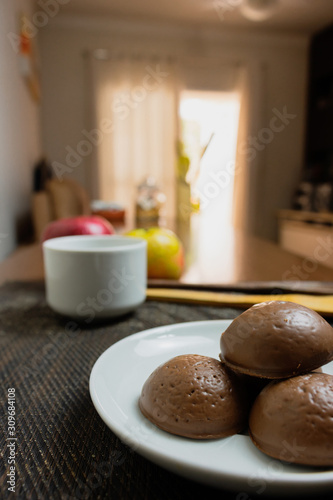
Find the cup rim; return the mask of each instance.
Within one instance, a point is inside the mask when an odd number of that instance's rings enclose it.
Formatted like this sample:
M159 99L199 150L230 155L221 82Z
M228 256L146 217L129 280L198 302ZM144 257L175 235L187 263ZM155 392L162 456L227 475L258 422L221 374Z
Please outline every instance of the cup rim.
M43 249L69 253L99 253L122 252L126 252L145 247L147 246L146 240L142 238L123 235L73 235L69 236L63 236L49 239L43 242ZM85 243L95 243L91 246L80 247L80 242ZM104 246L97 247L95 242L101 242ZM117 242L117 245L112 244Z

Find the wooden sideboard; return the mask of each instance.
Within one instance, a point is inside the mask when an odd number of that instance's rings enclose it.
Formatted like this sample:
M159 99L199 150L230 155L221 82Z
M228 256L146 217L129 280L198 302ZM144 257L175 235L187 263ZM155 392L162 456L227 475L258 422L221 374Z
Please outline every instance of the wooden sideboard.
M279 224L279 243L282 248L297 255L304 257L333 269L333 213L322 213L288 210L280 210L278 214Z

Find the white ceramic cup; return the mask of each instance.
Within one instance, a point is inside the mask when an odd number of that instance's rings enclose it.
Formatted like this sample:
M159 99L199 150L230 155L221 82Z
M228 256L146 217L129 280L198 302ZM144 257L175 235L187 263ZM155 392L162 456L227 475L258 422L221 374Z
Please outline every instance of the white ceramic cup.
M147 246L145 240L132 237L111 235L97 236L89 235L61 237L47 240L43 244L43 248L47 303L52 309L59 313L79 320L86 323L90 323L95 319L111 318L132 311L144 302L146 296L147 276Z

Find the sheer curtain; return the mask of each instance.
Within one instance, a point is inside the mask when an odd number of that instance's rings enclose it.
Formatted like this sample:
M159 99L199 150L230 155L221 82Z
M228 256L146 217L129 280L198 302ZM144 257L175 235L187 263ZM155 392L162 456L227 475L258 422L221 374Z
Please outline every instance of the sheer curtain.
M169 58L126 55L113 55L101 49L90 53L88 60L91 86L89 97L91 108L90 124L94 124L95 147L92 155L91 178L91 192L95 198L120 202L129 209L133 209L137 187L147 175L153 176L167 197L166 216L171 217L177 214L175 195L178 125L178 104L180 92L184 89L232 91L238 90L241 102L234 183L233 223L236 228L256 233L256 215L260 198L260 179L264 173L262 154L252 158L250 153L249 138L256 135L264 122L263 111L266 107L263 68L253 63L245 65L238 61L222 61L218 58L204 58L200 57L182 58L181 63Z
M235 228L254 234L258 234L258 212L262 195L260 191L260 184L265 174L265 154L261 150L260 155L253 145L253 140L257 137L265 123L266 97L266 68L258 63L243 65L239 73L237 87L241 102L237 143L235 167L233 206L233 224Z
M133 208L137 187L147 175L153 176L167 198L166 215L173 216L175 212L175 174L178 109L177 86L175 62L167 58L128 55L110 56L105 51L97 52L104 57L97 57L93 54L89 54L89 63L91 80L92 112L97 145L95 151L91 173L92 191L95 197L106 201L110 200L120 202L130 210Z

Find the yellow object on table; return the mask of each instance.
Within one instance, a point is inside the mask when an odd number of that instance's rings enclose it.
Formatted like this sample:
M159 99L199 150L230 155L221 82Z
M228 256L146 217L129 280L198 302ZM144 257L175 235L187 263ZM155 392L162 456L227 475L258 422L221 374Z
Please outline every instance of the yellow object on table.
M284 294L254 294L232 293L226 293L205 291L163 288L148 288L146 296L148 300L156 300L176 302L190 303L202 305L206 305L225 306L247 308L257 303L275 300L276 301L287 301L294 302L314 310L320 314L325 315L333 315L333 295L324 295L294 294L290 293Z

